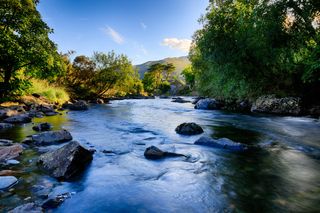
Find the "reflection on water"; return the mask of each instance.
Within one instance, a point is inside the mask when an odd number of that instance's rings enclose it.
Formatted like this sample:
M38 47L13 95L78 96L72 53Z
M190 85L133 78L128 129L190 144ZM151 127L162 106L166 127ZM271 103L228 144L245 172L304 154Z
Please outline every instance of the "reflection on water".
M71 182L57 182L39 171L35 164L37 155L35 151L25 151L17 168L22 172L16 176L21 180L15 187L13 192L5 192L1 194L0 207L7 208L23 203L25 198L35 199L31 189L33 185L40 182L53 185L54 189L51 195L67 192L77 192L54 212L234 212L317 212L320 208L320 165L319 161L320 137L320 122L307 118L243 115L214 111L194 110L191 103L181 104L157 99L155 100L135 100L115 101L110 105L94 105L86 112L76 112L35 120L34 122L47 121L53 124L55 129L64 128L70 130L74 138L87 147L94 147L97 151L91 164L83 174ZM259 151L247 153L232 153L192 144L199 136L181 136L176 134L174 128L182 122L196 122L203 127L206 135L216 138L226 137L239 142L250 144L273 144ZM145 148L154 144L164 150L186 154L191 158L173 158L156 161L146 160L143 155ZM21 141L26 135L33 134L32 124L0 132L0 137ZM109 150L116 154L104 154L102 150Z

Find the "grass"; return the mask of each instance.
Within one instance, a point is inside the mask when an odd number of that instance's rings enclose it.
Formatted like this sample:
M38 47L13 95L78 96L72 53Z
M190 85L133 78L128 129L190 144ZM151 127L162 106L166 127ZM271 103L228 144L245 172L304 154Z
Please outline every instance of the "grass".
M61 87L51 84L45 80L42 80L35 79L31 80L32 85L30 89L29 90L30 94L36 93L43 96L51 102L62 104L69 100L69 96L65 89L62 87Z

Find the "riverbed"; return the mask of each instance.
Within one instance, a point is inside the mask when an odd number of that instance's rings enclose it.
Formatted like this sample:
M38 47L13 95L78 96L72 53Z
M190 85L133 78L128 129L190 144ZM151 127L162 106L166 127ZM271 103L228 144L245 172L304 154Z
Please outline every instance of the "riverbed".
M60 115L34 119L33 123L50 122L56 130L63 128L70 131L74 139L80 142L85 147L96 150L92 162L81 175L67 182L58 182L39 169L36 164L38 153L57 148L56 146L44 147L39 150L29 149L19 158L20 164L11 166L7 169L21 171L16 176L20 181L10 191L0 192L0 209L5 211L31 201L40 202L38 186L50 190L49 197L70 191L73 195L52 212L206 212L320 212L320 123L318 119L302 117L285 117L255 114L240 114L214 110L210 111L194 109L191 103L174 103L169 99L149 99L147 100L126 100L114 101L110 104L91 105L89 110L64 112ZM258 145L264 148L255 152L238 153L192 144L203 135L215 138L226 138L250 145ZM32 130L32 124L25 124L12 129L0 131L0 138L11 139L19 143L28 135L36 133ZM168 158L154 161L145 159L143 152L152 144L163 150L183 154L189 157ZM194 122L203 127L205 133L195 136L182 136L175 133L175 127L184 122Z

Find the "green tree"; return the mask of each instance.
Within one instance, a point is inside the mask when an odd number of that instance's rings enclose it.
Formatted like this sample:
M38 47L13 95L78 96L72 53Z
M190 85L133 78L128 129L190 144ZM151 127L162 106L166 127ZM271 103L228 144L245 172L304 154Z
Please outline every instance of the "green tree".
M39 1L35 0L1 0L0 3L0 76L2 80L0 88L1 96L3 97L5 93L20 86L19 81L24 80L23 78L19 78L18 71L22 71L24 72L23 76L29 75L44 78L60 75L64 70L63 61L61 57L57 52L56 45L49 39L48 34L52 33L52 29L49 28L45 22L43 22L39 13L36 8Z
M255 0L228 0L224 1L212 1L207 13L201 20L203 28L194 34L192 48L190 52L190 56L200 92L209 95L232 98L254 97L262 94L271 93L282 95L302 95L309 91L314 95L320 92L319 82L319 27L314 26L314 22L320 11L320 2L315 0L289 0L277 1L265 0L261 1Z
M176 68L175 67L172 63L168 63L164 65L163 66L163 71L164 79L165 81L169 81L172 77L172 73L174 72Z
M160 90L160 92L164 93L168 91L168 87L170 90L170 85L169 81L172 80L172 74L175 69L175 67L172 63L164 64L159 63L155 63L150 66L148 70L145 74L143 81L145 91L152 93L158 91L156 90Z
M93 84L95 89L96 96L102 96L106 93L116 85L121 85L121 82L124 82L129 79L137 73L133 67L131 62L126 56L122 54L118 55L112 51L106 54L98 52L94 53L93 60L96 66L96 73L93 80Z
M195 74L192 69L192 66L189 66L182 71L182 75L183 75L187 85L189 86L191 90L194 88L195 82Z

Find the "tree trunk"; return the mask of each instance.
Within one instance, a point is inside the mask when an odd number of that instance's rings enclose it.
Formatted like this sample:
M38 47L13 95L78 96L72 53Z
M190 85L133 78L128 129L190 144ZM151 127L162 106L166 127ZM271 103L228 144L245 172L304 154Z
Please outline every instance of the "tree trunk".
M10 81L12 74L12 69L8 68L6 70L5 68L4 77L4 81L5 82L1 83L0 90L0 96L1 98L5 98L8 94L11 89Z

